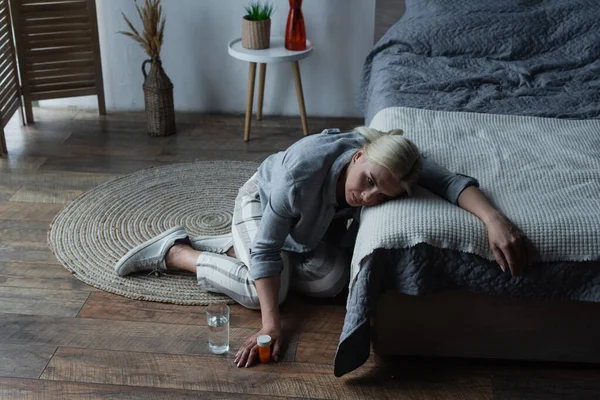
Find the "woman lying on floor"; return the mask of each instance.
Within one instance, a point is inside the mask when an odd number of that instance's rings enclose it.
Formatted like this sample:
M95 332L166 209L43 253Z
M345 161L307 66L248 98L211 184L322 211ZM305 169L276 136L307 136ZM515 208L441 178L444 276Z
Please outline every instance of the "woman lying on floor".
M362 206L372 206L410 194L411 187L417 183L473 214L485 223L490 246L500 267L516 276L522 266L529 264L525 238L500 211L493 207L479 190L477 181L470 177L452 173L420 154L418 148L397 130L386 133L363 127L347 133L331 130L304 138L284 151L268 157L239 191L234 208L231 234L212 237L190 237L183 227L175 227L131 250L116 263L115 270L121 277L136 272L159 271L177 269L195 272L201 289L226 294L244 307L261 310L262 329L247 339L236 354L235 361L238 367L253 365L257 357L257 336L269 334L273 341L272 359L277 361L282 342L279 306L285 299L290 286L304 294L317 297L334 297L348 284L350 268L350 250L340 246L340 238L349 218L356 217Z

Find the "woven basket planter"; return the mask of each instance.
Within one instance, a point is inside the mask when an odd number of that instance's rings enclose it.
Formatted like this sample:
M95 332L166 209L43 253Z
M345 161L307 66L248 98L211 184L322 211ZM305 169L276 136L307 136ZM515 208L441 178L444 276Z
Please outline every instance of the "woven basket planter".
M253 21L243 17L242 22L242 47L249 49L265 49L270 47L270 36L271 20Z
M173 85L163 68L160 59L150 59L143 62L142 69L144 76L144 84L143 84L148 136L168 136L176 133L174 109L173 90ZM151 64L150 72L148 74L145 69L147 63Z

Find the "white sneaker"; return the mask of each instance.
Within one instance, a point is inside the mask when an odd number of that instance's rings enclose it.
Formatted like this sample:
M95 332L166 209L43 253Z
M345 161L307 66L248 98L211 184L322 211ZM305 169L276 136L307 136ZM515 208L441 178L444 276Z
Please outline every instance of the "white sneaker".
M201 251L206 251L208 252L222 254L228 251L233 245L233 238L231 233L217 236L202 236L190 237L191 247L196 250Z
M179 226L170 229L132 249L119 260L114 267L117 274L121 276L125 276L137 272L151 272L166 271L166 265L165 258L168 251L174 244L176 240L188 238L188 234L183 227Z

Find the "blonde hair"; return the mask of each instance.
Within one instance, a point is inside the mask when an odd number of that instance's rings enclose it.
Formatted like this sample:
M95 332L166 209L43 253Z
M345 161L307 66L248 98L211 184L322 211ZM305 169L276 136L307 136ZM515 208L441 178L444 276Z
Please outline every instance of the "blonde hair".
M368 159L386 168L395 175L401 187L409 194L413 185L417 184L421 167L420 152L416 145L411 141L402 136L404 132L400 129L392 130L388 132L384 132L364 126L354 129L358 132L366 139L367 143L364 149Z

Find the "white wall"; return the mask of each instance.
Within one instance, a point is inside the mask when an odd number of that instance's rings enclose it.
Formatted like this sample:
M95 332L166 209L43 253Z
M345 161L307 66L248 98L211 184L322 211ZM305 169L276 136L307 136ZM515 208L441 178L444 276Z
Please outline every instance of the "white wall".
M175 110L187 111L244 113L248 76L248 63L230 57L227 52L227 42L241 35L241 19L244 14L244 7L251 0L162 0L167 17L165 41L161 55L164 68L174 84ZM375 0L305 0L302 4L308 39L313 42L314 50L311 56L300 62L307 114L315 116L362 116L354 104L354 96L358 87L363 61L373 44ZM141 26L132 0L96 0L97 4L107 110L140 110L144 109L141 64L146 57L143 49L130 39L116 32L127 29L121 11L134 21L136 28ZM268 65L263 110L264 114L287 115L298 115L298 107L290 63ZM272 36L283 36L289 7L288 0L272 0L277 10L272 18ZM76 106L82 108L97 108L96 96L43 101L40 106Z

